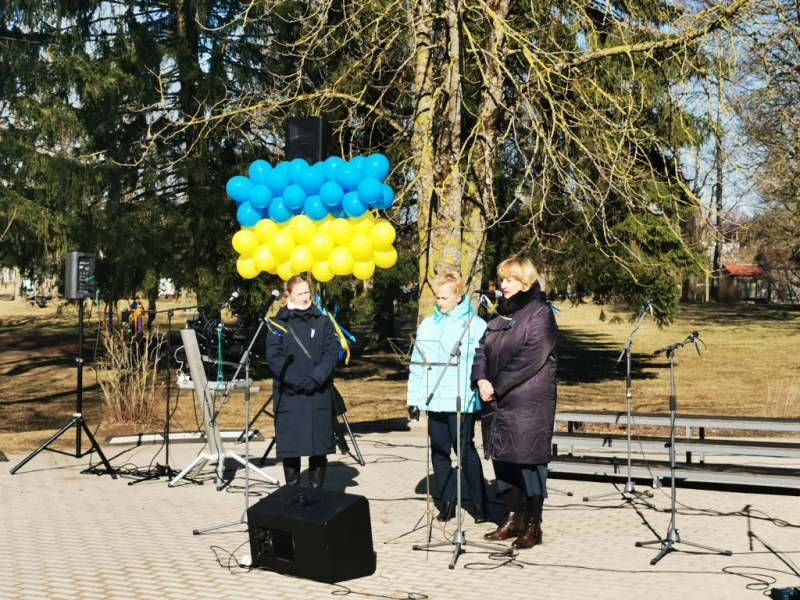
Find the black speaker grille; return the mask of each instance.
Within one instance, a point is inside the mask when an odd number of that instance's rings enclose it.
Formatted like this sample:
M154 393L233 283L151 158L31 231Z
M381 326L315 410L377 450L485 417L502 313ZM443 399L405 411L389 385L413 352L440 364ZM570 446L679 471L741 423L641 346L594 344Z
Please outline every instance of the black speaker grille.
M328 159L331 136L330 125L321 117L292 117L287 120L286 131L285 160L289 161L299 158L306 160L310 165Z

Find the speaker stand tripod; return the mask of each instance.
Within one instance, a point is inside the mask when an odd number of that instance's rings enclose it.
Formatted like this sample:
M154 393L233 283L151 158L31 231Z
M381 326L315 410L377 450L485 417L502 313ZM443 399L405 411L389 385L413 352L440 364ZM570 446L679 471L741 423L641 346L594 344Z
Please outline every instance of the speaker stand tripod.
M637 492L632 477L632 441L631 437L632 427L632 396L631 373L631 347L634 336L641 326L644 318L650 310L652 304L648 302L643 309L636 326L630 335L617 361L618 365L624 355L626 359L626 399L627 411L626 415L627 443L627 480L623 490L592 496L583 497L583 502L622 494L623 499L629 501L633 498L640 500L651 509L655 507L643 498L653 498L652 492Z
M699 353L696 342L701 341L696 331L682 342L676 343L656 351L656 355L666 351L670 366L670 434L669 449L671 492L671 517L669 529L664 539L659 539L643 542L636 542L635 547L642 547L652 545L661 545L661 551L649 562L653 566L670 551L676 551L675 544L681 544L728 556L732 555L731 550L724 550L681 539L679 532L676 526L676 463L675 440L676 400L675 370L674 357L675 350L689 344L694 344Z
M78 339L77 376L76 410L72 415L72 419L54 435L10 471L12 475L41 452L46 449L56 452L63 453L63 452L49 448L50 445L69 429L74 426L76 430L76 442L74 458L78 459L95 451L113 479L118 478L116 473L103 453L86 423L82 412L83 366L84 362L83 355L83 336L84 302L80 298L79 305ZM92 446L84 453L81 449L81 431L85 432Z
M435 548L449 546L453 546L453 554L448 568L453 570L458 557L464 552L467 546L479 548L503 555L511 556L513 552L510 548L487 544L471 542L467 541L462 526L462 492L461 477L463 448L461 426L462 419L461 374L461 346L463 338L470 328L471 322L477 313L471 310L471 314L449 354L447 362L443 364L440 375L427 399L427 405L431 402L437 389L440 385L448 368L456 366L456 379L458 387L456 394L456 466L454 472L456 479L456 529L451 540L442 542L419 544L413 546L413 550L429 550Z

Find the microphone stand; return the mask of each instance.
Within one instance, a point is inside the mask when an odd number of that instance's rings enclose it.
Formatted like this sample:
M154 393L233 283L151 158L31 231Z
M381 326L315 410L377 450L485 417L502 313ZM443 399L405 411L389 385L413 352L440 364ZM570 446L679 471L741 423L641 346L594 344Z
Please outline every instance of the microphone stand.
M167 313L167 330L166 343L167 347L166 356L166 407L164 437L165 459L165 464L162 465L157 462L155 467L144 473L142 477L133 481L127 482L129 486L145 481L166 477L171 480L178 474L178 471L171 468L169 463L170 443L170 429L171 411L170 407L171 391L171 355L170 348L172 319L176 310L186 311L192 309L205 308L204 304L195 306L177 309L173 308L160 311L155 311L153 314ZM189 478L194 483L202 484L202 483Z
M666 352L670 365L670 435L669 448L671 491L671 517L669 530L664 538L643 542L636 542L634 547L642 547L650 545L661 545L661 549L657 556L650 561L650 565L654 565L670 551L675 551L675 544L684 544L689 546L706 550L727 556L732 556L732 551L719 549L681 539L676 524L676 479L675 475L676 467L675 437L676 403L675 368L674 356L675 350L689 344L694 344L699 355L700 353L697 342L705 343L700 340L698 332L693 332L682 342L676 343L655 351L655 355Z
M278 480L270 476L250 463L249 458L250 426L250 385L249 368L250 362L249 358L253 346L264 326L265 318L261 318L259 325L247 349L243 354L240 360L239 365L211 422L215 422L221 408L233 388L236 377L244 366L245 370L245 429L244 433L245 439L245 453L244 460L230 452L225 455L237 459L244 467L245 475L244 510L239 520L233 522L192 531L194 535L201 535L211 531L247 523L247 513L249 506L249 468L253 469L266 478L272 484L279 485ZM224 460L220 456L218 481L221 481L221 476ZM221 485L216 488L220 491Z
M448 569L454 569L456 561L466 546L471 546L481 548L507 556L512 556L514 551L510 548L467 541L462 529L461 482L462 457L463 451L461 436L461 394L460 359L461 353L460 349L463 338L470 328L471 323L477 313L473 310L459 337L455 343L443 368L426 402L426 406L429 404L442 381L449 367L455 366L457 371L456 375L459 388L456 395L456 406L457 442L455 475L456 479L456 529L450 541L413 545L413 550L428 550L434 548L454 545L453 555Z
M632 422L632 397L631 374L631 347L633 338L641 326L644 319L650 310L651 304L648 302L643 309L636 326L628 338L618 359L617 364L621 361L622 357L626 356L626 386L627 420L626 426L627 432L627 481L623 490L591 496L584 497L583 502L616 495L621 492L623 499L630 501L630 499L626 494L642 500L650 509L655 507L643 498L653 498L652 492L637 492L632 477L632 442L631 438Z

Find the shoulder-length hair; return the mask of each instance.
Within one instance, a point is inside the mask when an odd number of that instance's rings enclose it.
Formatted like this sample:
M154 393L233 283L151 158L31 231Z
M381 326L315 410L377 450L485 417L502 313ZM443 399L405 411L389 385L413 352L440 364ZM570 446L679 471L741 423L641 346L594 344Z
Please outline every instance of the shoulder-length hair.
M521 282L523 291L527 291L538 278L538 271L529 259L522 257L512 257L501 262L497 268L497 274L499 278L514 279Z

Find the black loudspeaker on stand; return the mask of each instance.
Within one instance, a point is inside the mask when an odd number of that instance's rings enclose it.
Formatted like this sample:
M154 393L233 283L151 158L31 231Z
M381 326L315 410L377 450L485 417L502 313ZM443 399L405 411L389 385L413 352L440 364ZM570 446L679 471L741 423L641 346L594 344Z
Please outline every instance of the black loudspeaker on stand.
M320 489L307 489L294 486L283 486L248 509L247 516L252 562L253 568L262 568L290 575L328 583L333 583L372 575L376 568L376 555L374 551L368 500L362 496Z
M331 140L331 127L322 117L292 117L287 119L286 130L285 161L290 161L297 158L303 159L311 165L323 161L328 157Z
M76 443L74 457L80 458L95 451L111 476L116 479L117 475L103 453L85 422L82 411L83 363L83 330L84 308L83 299L94 297L94 272L96 261L95 256L78 252L72 252L67 255L65 279L65 298L72 300L79 300L78 344L77 371L76 408L70 421L36 450L22 461L10 471L12 475L46 448L52 451L61 452L48 447L74 425L76 431ZM81 434L83 430L91 443L91 447L86 452L82 452Z

